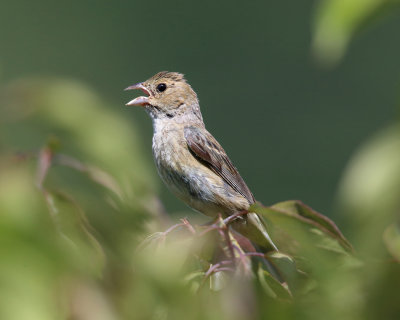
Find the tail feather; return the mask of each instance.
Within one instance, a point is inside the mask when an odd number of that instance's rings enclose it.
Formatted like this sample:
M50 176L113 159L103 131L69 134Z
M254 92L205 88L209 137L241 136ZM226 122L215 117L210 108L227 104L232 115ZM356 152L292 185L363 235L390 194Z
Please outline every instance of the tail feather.
M232 224L233 229L241 234L257 245L263 248L265 252L278 251L278 249L270 237L267 231L264 223L260 217L254 212L251 212L242 217L245 219L240 219L235 220Z
M234 221L232 224L233 229L240 234L243 239L239 237L235 238L240 240L239 242L243 249L248 252L254 251L263 253L267 253L279 250L272 240L267 231L264 221L255 213L247 213L241 220ZM256 257L253 258L260 262L269 273L279 282L283 283L284 281L278 268L270 261L265 257ZM246 239L250 243L246 243Z

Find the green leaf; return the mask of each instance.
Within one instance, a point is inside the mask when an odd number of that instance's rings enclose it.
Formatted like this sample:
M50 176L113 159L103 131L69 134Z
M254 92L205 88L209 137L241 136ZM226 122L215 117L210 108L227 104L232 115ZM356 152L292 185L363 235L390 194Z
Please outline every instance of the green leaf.
M262 287L267 295L274 299L278 298L283 299L291 299L292 297L291 293L287 285L281 283L274 278L269 272L265 270L259 265L257 273L258 278Z
M275 228L281 228L290 238L290 234L298 234L301 230L306 232L309 236L315 235L319 238L326 238L326 241L317 243L326 249L331 249L335 251L342 251L341 247L348 252L352 252L352 246L340 231L333 221L312 209L300 201L294 200L290 200L288 201L282 202L269 207L253 206L251 210L258 213L274 224ZM293 239L295 243L292 243L294 247L298 246L297 239Z
M217 271L219 272L212 273L209 278L209 280L210 290L215 291L219 291L226 287L229 280L229 278L226 272L222 271Z
M341 59L345 52L351 39L357 30L371 17L376 14L387 5L399 5L400 3L398 0L326 0L320 2L317 8L315 17L313 43L313 51L319 61L325 64L333 64L337 62Z
M296 266L296 263L294 259L288 255L284 254L280 252L270 252L266 257L267 260L274 265L275 269L278 271L279 275L282 280L281 283L288 291L292 295L293 290L297 290L298 281L300 277L300 274Z
M400 262L400 226L397 224L393 223L386 228L383 234L383 239L387 249L392 256L399 262Z

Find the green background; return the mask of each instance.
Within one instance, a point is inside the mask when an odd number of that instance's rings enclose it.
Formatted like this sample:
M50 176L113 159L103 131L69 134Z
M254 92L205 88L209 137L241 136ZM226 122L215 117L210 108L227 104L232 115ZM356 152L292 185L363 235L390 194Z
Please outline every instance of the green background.
M124 104L132 98L132 92L121 91L129 85L144 80L160 70L178 71L183 73L199 95L203 114L207 127L222 144L259 201L268 204L287 199L300 199L330 216L334 213L335 195L342 171L355 149L375 131L393 119L398 102L400 42L397 38L400 27L400 20L396 12L390 12L386 20L376 18L359 32L351 46L350 51L336 68L320 68L311 51L311 37L316 1L89 1L26 1L16 0L3 2L0 6L0 77L2 83L32 75L65 77L82 81L99 93L102 99L113 104L124 117L132 118L132 125L138 126L145 158L151 160L151 122L143 111L125 108ZM160 191L169 211L187 210L161 186Z
M242 1L12 1L0 2L0 319L24 320L215 319L315 319L350 320L399 319L398 289L400 285L400 132L399 121L400 19L400 0ZM182 226L167 234L162 233L185 217L201 232L199 217L172 196L158 178L151 154L151 121L142 109L124 107L136 94L122 89L144 80L161 70L183 72L198 94L207 127L222 144L258 200L267 205L295 198L334 220L354 247L354 254L344 250L350 246L333 224L300 202L282 202L270 208L251 208L265 219L269 233L281 251L272 258L287 283L279 284L254 260L246 275L228 270L205 274L220 261L216 253L223 242L199 232L192 234Z

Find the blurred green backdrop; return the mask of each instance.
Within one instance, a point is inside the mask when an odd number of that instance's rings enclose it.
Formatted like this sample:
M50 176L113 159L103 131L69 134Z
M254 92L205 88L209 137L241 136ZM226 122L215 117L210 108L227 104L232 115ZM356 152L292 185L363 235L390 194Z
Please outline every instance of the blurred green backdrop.
M398 301L400 246L399 210L400 178L399 84L400 76L400 0L242 1L112 1L71 1L67 2L14 0L0 2L0 319L187 319L190 313L194 319L320 319L322 313L326 319L398 319L400 313ZM124 107L133 95L122 90L129 85L144 80L160 70L183 72L198 94L207 126L224 147L259 201L269 205L286 199L299 199L321 212L335 219L356 249L356 258L339 251L339 256L320 255L320 247L333 245L314 230L300 258L308 262L310 277L294 300L272 299L262 282L237 279L218 293L204 290L193 294L207 267L195 265L191 259L199 251L190 246L191 239L177 237L160 250L136 251L138 244L151 232L163 230L191 212L173 197L159 181L151 157L151 121L142 110ZM290 224L292 239L301 242L296 223ZM173 218L169 220L157 195ZM276 229L288 227L277 223Z
M0 7L0 79L3 84L15 79L32 75L65 77L82 81L99 93L104 100L113 102L113 107L125 117L133 119L132 125L137 126L145 158L151 161L151 122L143 111L124 108L124 104L133 94L121 91L128 85L146 79L157 71L166 70L184 72L200 98L202 110L208 128L224 146L259 201L269 204L286 199L300 199L328 215L333 214L334 197L342 171L357 146L378 129L393 120L398 100L400 42L395 40L400 29L400 18L394 10L384 19L377 18L364 27L351 45L351 49L338 66L329 70L319 67L311 52L312 29L317 1L199 1L71 1L65 2L16 0L1 2ZM187 210L161 186L162 199L167 205L168 211Z

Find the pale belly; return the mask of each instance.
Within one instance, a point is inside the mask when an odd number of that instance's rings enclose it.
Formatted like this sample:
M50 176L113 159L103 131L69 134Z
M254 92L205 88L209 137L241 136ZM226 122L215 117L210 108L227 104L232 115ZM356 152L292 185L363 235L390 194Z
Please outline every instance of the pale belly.
M215 217L219 214L226 216L231 214L248 208L249 204L245 198L230 187L225 181L196 159L190 152L183 137L179 131L173 131L169 130L167 135L164 131L163 137L157 136L157 142L156 144L153 136L153 153L158 172L160 176L169 189L179 198L192 208L208 216Z

